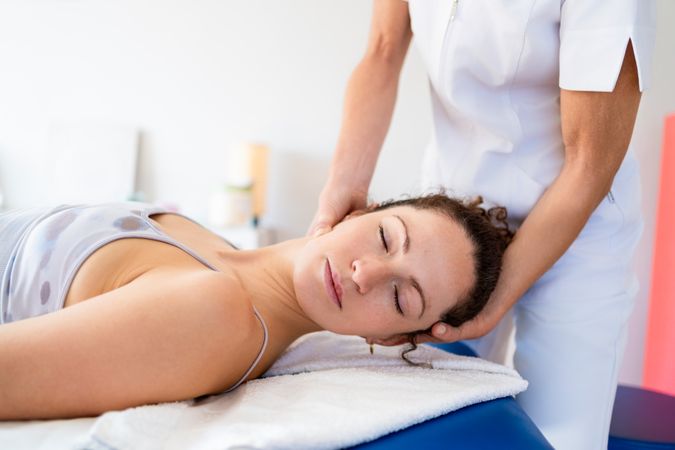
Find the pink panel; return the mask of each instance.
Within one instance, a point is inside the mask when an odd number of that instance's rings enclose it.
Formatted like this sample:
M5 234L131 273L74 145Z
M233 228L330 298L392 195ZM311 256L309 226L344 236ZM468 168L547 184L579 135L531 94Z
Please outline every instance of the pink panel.
M655 243L654 250L651 293L645 354L644 378L643 384L647 388L675 395L675 115L671 115L666 118L662 156Z

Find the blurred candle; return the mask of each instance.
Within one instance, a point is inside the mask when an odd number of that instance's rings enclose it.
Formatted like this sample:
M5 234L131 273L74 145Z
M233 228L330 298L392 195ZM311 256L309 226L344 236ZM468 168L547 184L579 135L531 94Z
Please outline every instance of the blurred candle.
M250 147L251 163L251 174L253 182L253 213L256 221L260 219L264 213L266 204L267 174L267 165L269 150L267 146L259 144L255 144Z
M267 164L269 152L269 148L265 145L260 143L242 142L232 146L229 153L226 184L231 187L238 188L251 187L252 203L252 214L257 221L264 213L266 202L267 176Z
M257 226L259 220L264 213L267 182L267 162L269 151L267 146L263 144L250 142L240 142L230 146L228 150L225 183L219 185L212 193L209 205L209 222L216 227L251 225Z

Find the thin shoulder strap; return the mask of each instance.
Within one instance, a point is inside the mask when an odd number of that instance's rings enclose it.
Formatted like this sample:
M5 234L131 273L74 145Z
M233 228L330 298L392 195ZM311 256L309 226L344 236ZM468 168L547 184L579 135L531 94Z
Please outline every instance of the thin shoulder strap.
M192 406L203 404L205 400L209 398L209 397L220 396L237 388L241 384L242 384L251 372L257 365L265 351L268 340L268 330L264 321L255 307L253 305L254 312L256 316L261 323L263 328L263 343L258 355L255 360L243 376L230 388L217 394L205 394L201 396L193 398Z
M233 390L243 383L248 376L256 366L260 360L265 351L268 340L268 331L265 323L255 306L253 306L254 312L256 316L261 323L263 328L263 342L260 350L255 360L249 368L241 378L231 387L223 392L224 393L229 392Z

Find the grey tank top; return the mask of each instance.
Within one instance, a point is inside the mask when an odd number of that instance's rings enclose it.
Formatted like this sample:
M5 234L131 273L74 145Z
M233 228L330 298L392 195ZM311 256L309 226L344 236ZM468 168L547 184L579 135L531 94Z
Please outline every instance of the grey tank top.
M167 235L154 225L150 218L152 214L168 213L181 216L201 226L189 217L149 204L137 202L118 202L92 205L61 205L54 208L46 208L0 214L0 230L5 253L4 263L0 262L0 302L1 308L0 323L6 323L53 312L63 308L66 296L75 275L85 260L98 249L113 241L126 238L139 238L160 241L179 248L212 270L217 271L209 262L191 249ZM263 343L255 360L238 382L224 392L229 392L241 384L260 361L267 345L268 331L264 321L254 305L254 312L263 327ZM6 232L13 227L1 225L14 223L14 233Z

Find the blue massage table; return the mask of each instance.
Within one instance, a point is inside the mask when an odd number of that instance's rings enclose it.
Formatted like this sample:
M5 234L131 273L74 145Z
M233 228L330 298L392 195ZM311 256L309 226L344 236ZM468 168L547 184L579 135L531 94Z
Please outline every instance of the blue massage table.
M533 450L553 448L534 424L511 396L469 406L379 438L373 441L355 446L350 449L369 450L407 450L415 448L434 449L450 448L455 449L524 449ZM461 343L450 344L429 344L453 353L469 356L477 356L469 347Z

